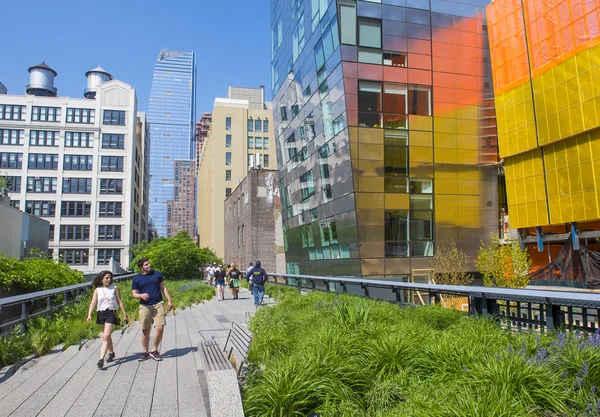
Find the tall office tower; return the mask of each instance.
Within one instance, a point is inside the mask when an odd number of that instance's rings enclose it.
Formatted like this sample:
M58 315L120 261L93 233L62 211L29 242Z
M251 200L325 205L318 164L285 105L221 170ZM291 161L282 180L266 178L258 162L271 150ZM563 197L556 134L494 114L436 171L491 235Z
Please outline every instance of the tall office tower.
M485 1L406 1L384 0L367 2L350 0L318 1L299 0L292 2L272 2L272 76L275 129L288 272L324 275L353 275L428 282L431 278L430 259L437 247L454 241L471 256L475 256L481 239L487 240L491 231L497 232L497 152L489 100L492 89L484 5Z
M87 271L106 269L112 259L126 267L130 260L129 247L144 239L146 235L147 206L144 202L142 185L148 182L147 163L147 125L139 126L144 113L137 114L137 101L135 89L118 80L99 67L87 72L87 88L84 93L85 98L57 97L57 90L54 86L55 71L44 63L29 68L31 82L26 88L27 95L2 95L0 99L0 172L9 178L11 205L33 215L42 217L50 222L49 253L75 268Z
M248 88L230 87L228 98L216 98L212 115L212 123L205 141L199 161L198 186L198 229L200 246L211 248L220 258L224 256L225 234L224 227L224 201L245 177L250 168L276 168L275 153L273 138L271 103L264 102L264 88Z
M560 265L551 265L535 278L556 279L581 279L593 269L581 267L581 261L590 262L588 254L580 257L577 248L582 244L598 251L596 239L600 236L600 184L596 181L600 176L600 38L599 23L600 3L580 0L546 2L541 0L495 0L487 9L498 123L500 157L504 160L510 226L519 230L519 235L527 244L535 266L541 267L553 259L560 258Z
M202 113L200 120L196 124L196 161L199 161L200 155L202 151L203 146L208 134L212 119L212 113ZM199 165L196 163L196 175L198 170Z
M162 49L156 62L147 114L150 127L151 144L150 149L150 215L152 226L159 237L172 237L181 230L177 229L173 230L169 227L168 213L169 201L176 202L175 191L176 160L194 161L196 152L195 143L196 59L195 52L182 52ZM186 192L177 194L182 198L190 194ZM195 219L195 212L191 215Z

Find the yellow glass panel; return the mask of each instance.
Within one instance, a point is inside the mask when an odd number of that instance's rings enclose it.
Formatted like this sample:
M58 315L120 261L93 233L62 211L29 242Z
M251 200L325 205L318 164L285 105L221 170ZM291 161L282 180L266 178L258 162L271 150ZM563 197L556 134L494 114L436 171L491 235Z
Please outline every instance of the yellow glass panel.
M461 195L459 199L458 200L458 207L459 211L462 210L479 210L480 206L480 200L479 196Z
M555 88L552 88L544 92L545 96L545 99L546 113L548 116L552 114L556 114L558 111L558 105L556 101L556 93Z
M460 120L457 124L457 132L460 134L477 134L479 130L479 126L478 121L464 120Z
M454 133L450 133L434 132L435 144L435 148L456 148L457 144L457 135Z
M375 160L379 160L383 161L384 157L384 146L382 145L370 144L366 144L360 143L358 146L359 157L362 161L362 159Z
M350 130L348 132L349 136L349 140L351 143L354 142L358 142L358 128L356 127L351 127L347 128Z
M584 102L590 100L594 98L594 82L592 78L592 74L591 71L586 71L588 72L581 73L578 78L580 98L580 102Z
M570 113L568 109L559 111L558 115L559 125L559 138L563 138L572 135L572 129L570 117Z
M579 88L578 77L571 79L566 82L567 90L567 95L569 103L569 108L580 103L580 95Z
M564 62L565 73L565 77L567 81L577 76L577 72L578 72L577 68L576 61L575 59L568 59L562 62Z
M436 178L434 182L434 189L436 195L447 194L457 194L458 190L458 181L455 179L440 178Z
M383 144L383 133L384 135L383 129L373 128L358 128L358 140L360 143Z
M585 214L583 194L581 193L576 193L571 195L572 209L572 221L581 221L586 220Z
M535 105L536 113L538 120L542 118L545 118L547 114L546 110L545 99L546 101L546 96L544 92L540 92L542 93L537 93L535 97Z
M560 168L555 172L557 172L558 194L561 197L569 194L569 186L568 169L566 168Z
M367 209L384 208L384 195L386 194L380 193L355 193L356 206L358 210L363 208Z
M433 162L433 149L430 147L416 147L410 146L409 151L410 162L416 161L414 162ZM438 153L436 150L436 154Z
M419 131L410 131L409 138L410 144L416 146L425 146L429 147L433 146L433 140L431 132Z
M546 71L540 76L535 78L541 78L543 84L543 88L544 90L545 91L553 87L556 83L555 83L553 71ZM564 76L564 70L563 72L563 78ZM564 79L563 81L560 82L564 82Z
M479 120L480 114L480 106L467 106L463 108L459 108L456 112L456 116L458 119Z
M582 109L580 104L578 104L570 108L570 113L571 127L573 134L581 133L584 129L584 125Z
M458 163L462 165L475 165L478 163L479 159L479 155L478 151L474 150L457 149L457 153Z
M461 210L457 213L459 218L458 221L459 226L476 228L480 226L480 218L479 211L473 210L474 211L468 210Z
M545 198L544 200L537 201L537 208L536 206L538 220L537 221L536 225L542 226L550 224L548 222L548 210Z
M571 200L569 195L565 195L567 196L563 196L559 197L560 201L560 208L561 222L566 222L571 221L572 217L573 219L572 212L572 207Z
M589 132L589 142L591 158L594 159L600 159L600 129L595 129Z
M597 199L597 195L595 191L588 191L583 193L583 197L585 214L585 220L594 220L600 217L598 210Z
M458 180L458 194L463 195L480 195L480 181L476 180Z
M532 83L533 89L536 95L540 94L541 93L546 90L545 89L543 83L543 76L539 76L532 79Z
M558 224L562 222L561 217L560 203L560 199L558 197L549 198L550 223L553 224Z
M551 72L552 72L553 79L551 83L548 84L547 88L551 88L553 86L558 84L565 83L567 79L565 73L565 68L564 63L560 63L553 67Z
M358 144L356 143L350 143L350 151L351 159L355 161L358 160Z
M584 49L584 50L577 54L575 58L576 58L577 69L579 73L582 73L590 70L591 68L591 64L589 55L589 51L588 49Z
M458 196L454 195L435 195L434 198L436 210L436 214L446 210L452 211L456 211L458 208Z
M546 169L546 171L552 171L556 169L555 161L553 152L549 152L548 149L551 149L552 145L550 145L547 149L546 147L546 152L544 155L544 161Z
M469 170L464 167L461 167L457 173L457 178L460 180L475 180L479 181L481 177L481 173L480 172L477 168Z
M409 115L409 127L411 130L432 131L432 126L433 118L429 116Z
M457 164L457 149L436 149L435 155L435 163L444 164ZM412 154L411 157L412 159Z
M362 226L384 226L384 210L380 209L357 209L357 217L358 223Z
M384 170L383 161L364 160L360 159L359 162L359 170L361 173L361 175L370 176L381 176Z
M384 192L384 177L363 176L359 176L359 192Z
M594 128L598 126L598 122L597 113L595 107L595 102L593 99L587 101L582 104L583 114L583 119L584 129L589 130Z
M568 99L568 95L567 84L565 83L561 83L563 84L560 84L555 87L555 91L557 103L557 108L559 112L562 110L566 110L569 106Z
M385 193L385 209L410 209L409 195L405 194Z
M458 225L458 211L455 209L449 209L443 208L445 209L435 209L435 218L436 226L440 224L453 225Z
M457 121L453 118L435 117L436 132L453 133L457 133Z
M582 187L580 170L578 165L573 165L568 167L569 175L569 193L578 193L582 192Z
M585 134L580 135L576 138L577 140L577 145L578 155L580 163L583 163L587 161L591 161L591 154L590 147L589 136L586 132Z
M456 143L457 148L462 149L478 149L479 147L479 136L477 135L472 135L465 134L461 135L458 135L457 138L457 145Z

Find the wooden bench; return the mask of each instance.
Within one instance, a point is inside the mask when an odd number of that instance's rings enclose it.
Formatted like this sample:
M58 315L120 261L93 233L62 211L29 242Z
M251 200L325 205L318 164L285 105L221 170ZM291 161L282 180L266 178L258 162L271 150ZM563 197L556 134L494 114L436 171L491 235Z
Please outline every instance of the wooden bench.
M207 371L224 370L233 369L231 363L220 348L220 347L217 341L213 339L209 341L204 341L200 343L201 353L205 361L207 367Z
M236 361L238 378L241 375L244 364L247 364L248 352L254 335L248 330L237 324L234 322L232 328L229 333L223 350L226 354L226 358L230 360L234 349L239 353L241 360L237 366L237 359Z

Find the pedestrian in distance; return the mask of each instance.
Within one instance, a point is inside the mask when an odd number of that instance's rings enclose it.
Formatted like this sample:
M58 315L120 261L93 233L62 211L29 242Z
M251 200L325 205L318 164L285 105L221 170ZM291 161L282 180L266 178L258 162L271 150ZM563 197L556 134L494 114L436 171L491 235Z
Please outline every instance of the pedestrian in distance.
M263 304L263 301L265 289L265 284L268 280L268 276L265 270L261 266L261 262L257 260L255 266L250 272L250 279L252 283L255 307Z
M248 283L250 291L252 292L253 290L252 286L250 282L250 272L254 267L254 265L251 261L249 264L249 267L247 268L245 278Z
M215 283L217 292L218 301L220 301L224 300L224 294L226 275L225 271L222 269L220 265L219 264L214 274Z
M229 270L227 274L228 279L228 283L230 290L233 295L233 299L239 299L239 292L241 272L237 268L235 263L232 263Z
M106 270L100 272L95 278L92 284L94 290L88 312L87 322L91 322L93 308L97 305L97 316L96 323L102 325L102 342L100 350L100 358L97 365L100 370L104 367L104 359L108 350L108 356L105 362L110 362L114 361L116 356L114 350L112 338L112 332L114 328L120 321L116 311L119 307L123 314L124 320L127 324L128 319L118 288L113 283L114 276L111 271Z
M151 358L157 361L163 360L158 350L163 334L166 323L166 315L173 307L172 301L169 293L164 283L164 278L160 272L152 269L148 259L142 258L138 260L137 265L140 269L141 273L135 276L132 283L132 297L140 300L139 313L139 318L142 330L142 342L143 352L141 356L138 360L143 361ZM152 351L148 351L152 324L154 324L155 328L153 347ZM163 294L167 301L166 312L163 298Z

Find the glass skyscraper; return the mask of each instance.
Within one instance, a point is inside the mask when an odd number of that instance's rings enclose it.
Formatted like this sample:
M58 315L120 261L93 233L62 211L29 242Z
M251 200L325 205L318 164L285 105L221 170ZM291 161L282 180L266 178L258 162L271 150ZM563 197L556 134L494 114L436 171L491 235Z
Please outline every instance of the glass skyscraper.
M150 124L151 147L150 156L150 218L157 235L161 237L170 237L180 230L170 230L169 221L169 208L175 199L175 160L195 160L195 141L196 59L195 52L184 52L162 49L156 62L147 114L147 118ZM181 193L178 195L187 195L190 193ZM195 200L194 192L191 197ZM195 213L190 214L195 218Z
M271 4L272 70L273 104L288 273L382 277L399 280L430 281L431 273L430 260L438 246L454 241L473 258L482 240L489 239L489 232L498 230L497 143L485 8L489 0L452 1L448 0L273 0Z

